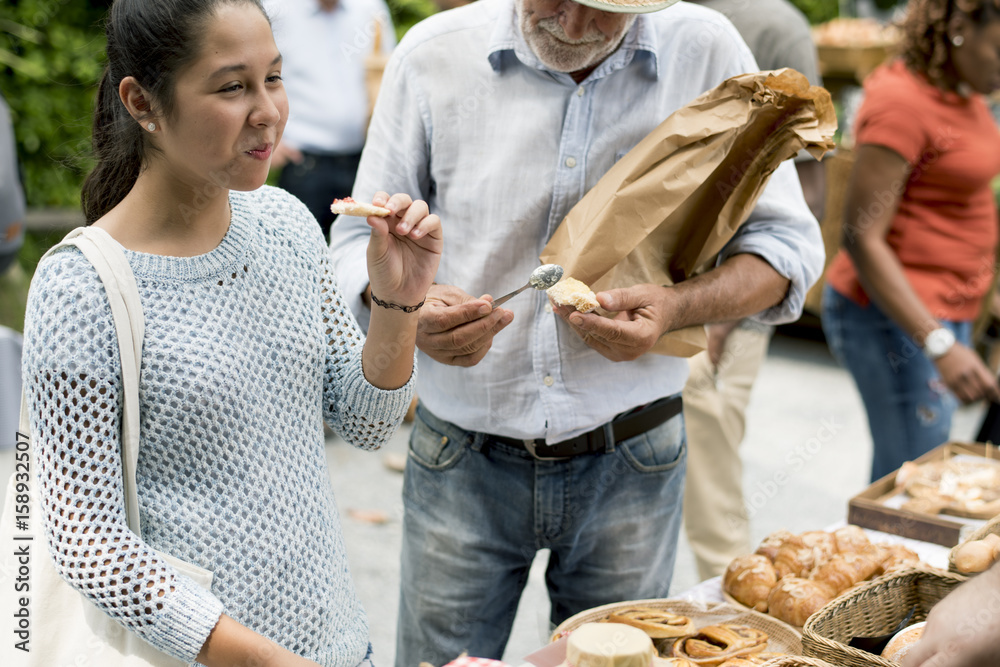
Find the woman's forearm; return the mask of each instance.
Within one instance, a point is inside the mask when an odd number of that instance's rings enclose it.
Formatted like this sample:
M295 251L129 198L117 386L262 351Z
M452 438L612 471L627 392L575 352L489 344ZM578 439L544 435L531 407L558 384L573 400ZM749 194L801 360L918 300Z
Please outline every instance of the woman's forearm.
M939 322L920 300L906 276L902 264L883 237L873 237L858 241L848 248L863 287L872 300L883 312L906 332L910 338L921 344L926 334L940 326Z
M223 614L197 656L197 661L207 667L231 667L235 665L258 665L262 667L317 667L317 663L298 656L268 639L247 628L228 616Z
M398 389L408 382L412 373L416 336L416 326L419 316L417 312L410 313L378 306L373 304L368 332L362 355L362 364L365 377L370 384L381 389L389 390Z

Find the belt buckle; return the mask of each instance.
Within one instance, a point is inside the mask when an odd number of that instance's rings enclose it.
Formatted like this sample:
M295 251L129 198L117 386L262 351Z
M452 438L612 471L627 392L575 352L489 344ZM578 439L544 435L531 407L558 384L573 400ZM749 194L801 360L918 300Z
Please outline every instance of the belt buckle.
M525 448L531 455L535 459L541 461L564 461L572 457L547 457L539 456L536 451L536 444L534 439L524 439L523 441Z

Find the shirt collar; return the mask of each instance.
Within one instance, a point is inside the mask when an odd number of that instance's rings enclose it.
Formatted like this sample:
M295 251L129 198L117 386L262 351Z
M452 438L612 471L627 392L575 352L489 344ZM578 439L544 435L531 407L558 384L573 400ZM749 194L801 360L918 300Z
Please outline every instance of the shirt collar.
M490 40L488 51L488 61L495 72L502 73L505 67L517 61L525 66L548 73L558 79L573 80L568 74L552 71L539 61L524 39L518 24L514 0L507 0L507 8L501 7ZM598 79L627 66L635 59L641 62L648 77L655 81L659 78L658 55L658 37L647 14L638 14L635 22L616 51L612 54L589 76L588 80Z

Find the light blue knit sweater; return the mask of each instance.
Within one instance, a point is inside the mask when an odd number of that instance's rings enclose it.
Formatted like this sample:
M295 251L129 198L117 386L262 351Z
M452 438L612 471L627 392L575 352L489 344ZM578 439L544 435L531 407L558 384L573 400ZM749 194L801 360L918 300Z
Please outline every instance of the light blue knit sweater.
M119 444L121 397L120 360L110 308L96 272L76 248L60 250L38 268L29 296L22 372L28 399L50 552L63 576L109 614L160 649L192 662L222 612L295 652L327 666L352 667L364 659L369 642L367 622L350 577L323 445L323 417L346 440L367 450L379 447L397 428L412 396L412 382L397 391L378 390L367 382L360 367L363 336L337 290L320 228L303 205L282 190L266 187L252 193L231 193L232 223L220 246L203 256L175 258L125 251L137 279L146 323L140 386L141 444L137 473L143 539L129 532L124 515ZM156 557L151 547L212 570L216 578L209 593Z

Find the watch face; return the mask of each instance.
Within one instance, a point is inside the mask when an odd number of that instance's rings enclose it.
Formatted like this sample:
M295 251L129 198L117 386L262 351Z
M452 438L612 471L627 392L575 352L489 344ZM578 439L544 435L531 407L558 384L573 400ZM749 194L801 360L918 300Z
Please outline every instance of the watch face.
M948 352L955 342L954 334L949 329L939 328L929 333L925 340L925 352L930 358L935 359L943 355Z

